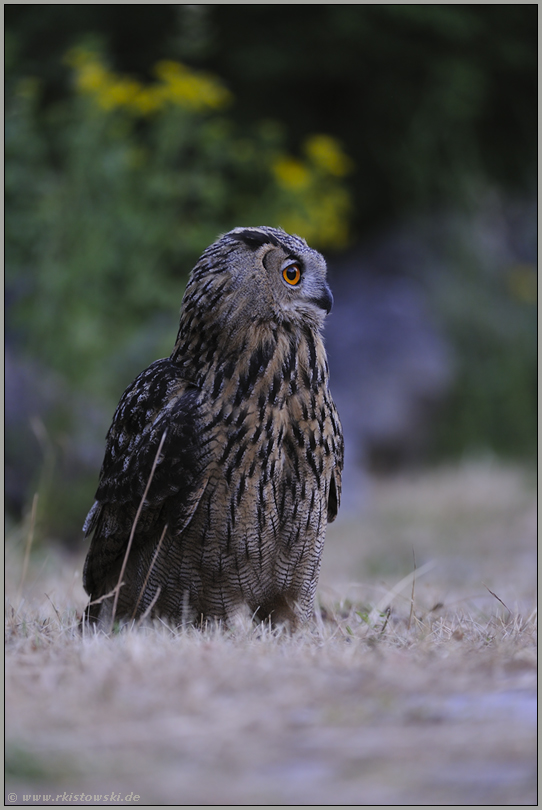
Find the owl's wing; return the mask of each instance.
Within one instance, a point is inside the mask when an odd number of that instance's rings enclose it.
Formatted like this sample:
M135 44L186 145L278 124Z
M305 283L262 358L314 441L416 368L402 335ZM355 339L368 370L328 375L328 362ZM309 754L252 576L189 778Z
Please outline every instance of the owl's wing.
M85 588L93 598L103 595L108 570L124 556L132 527L155 463L155 469L138 519L133 542L137 545L160 534L163 524L170 521L170 531L180 533L190 520L205 487L205 458L200 436L198 413L198 389L180 377L178 366L168 359L157 361L139 375L122 396L107 437L106 450L95 501L83 528L87 535L94 534L85 564L83 579ZM162 439L162 448L157 458Z
M328 522L333 522L337 516L340 503L342 484L342 472L344 464L344 442L341 424L338 414L333 404L330 422L331 426L331 439L333 467L330 483L330 487L328 499Z

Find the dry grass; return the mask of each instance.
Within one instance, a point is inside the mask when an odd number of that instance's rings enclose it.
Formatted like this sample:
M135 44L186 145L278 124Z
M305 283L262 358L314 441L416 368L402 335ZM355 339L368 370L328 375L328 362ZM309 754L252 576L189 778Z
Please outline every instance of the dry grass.
M434 471L392 481L373 482L363 514L347 516L329 529L316 622L294 636L260 627L171 630L163 625L137 627L114 636L80 635L76 623L86 599L80 585L82 556L76 562L37 548L30 556L21 593L19 588L29 527L8 541L7 569L8 579L6 684L7 792L17 794L16 804L33 804L23 796L51 795L51 804L116 804L130 792L141 797L136 803L154 805L525 805L536 804L536 498L532 481L523 469L479 464ZM113 801L89 799L114 793Z

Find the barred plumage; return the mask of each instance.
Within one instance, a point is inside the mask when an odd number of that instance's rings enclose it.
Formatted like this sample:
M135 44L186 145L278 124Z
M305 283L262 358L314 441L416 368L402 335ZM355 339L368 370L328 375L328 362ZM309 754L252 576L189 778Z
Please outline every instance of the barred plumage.
M343 442L340 423L328 386L328 369L321 331L333 300L325 278L325 260L301 239L274 228L238 228L221 237L205 251L192 272L182 303L179 333L171 357L157 361L139 375L120 400L109 432L96 500L84 526L93 536L84 571L84 586L91 600L86 617L106 628L114 618L125 620L151 614L175 623L217 619L230 621L243 614L298 624L311 616L327 522L335 518L340 500ZM121 572L123 585L114 596Z

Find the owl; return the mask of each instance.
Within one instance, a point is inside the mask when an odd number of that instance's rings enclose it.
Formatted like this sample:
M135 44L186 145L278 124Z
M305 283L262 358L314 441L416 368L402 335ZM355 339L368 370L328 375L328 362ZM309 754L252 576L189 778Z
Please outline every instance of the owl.
M82 581L90 599L84 619L108 631L114 623L155 617L176 625L218 621L227 625L243 617L296 627L311 618L327 524L335 519L340 500L344 437L328 383L328 367L322 335L323 323L334 302L327 281L325 259L301 238L271 227L249 227L231 230L206 249L192 271L182 303L178 336L170 357L153 362L124 392L109 430L95 502L83 527L91 539Z

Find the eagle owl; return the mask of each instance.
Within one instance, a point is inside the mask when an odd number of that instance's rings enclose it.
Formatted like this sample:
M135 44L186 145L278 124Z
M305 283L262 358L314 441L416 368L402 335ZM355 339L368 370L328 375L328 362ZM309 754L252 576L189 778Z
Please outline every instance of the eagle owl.
M295 626L311 617L327 523L336 517L340 498L344 446L340 421L328 387L328 368L322 336L323 322L332 305L324 258L302 239L271 227L235 228L206 249L192 271L182 303L178 335L171 357L155 361L124 391L108 434L95 503L88 515L83 529L93 537L84 567L83 584L90 598L85 618L105 629L114 622L156 616L176 624L209 620L235 621L241 615Z

